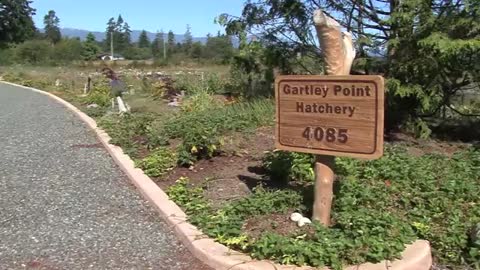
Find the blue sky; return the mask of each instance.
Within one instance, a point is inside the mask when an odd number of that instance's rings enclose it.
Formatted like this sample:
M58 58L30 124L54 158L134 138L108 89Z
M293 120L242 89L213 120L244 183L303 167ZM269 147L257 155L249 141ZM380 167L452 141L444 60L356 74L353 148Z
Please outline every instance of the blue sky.
M222 28L214 23L214 18L222 13L226 13L234 15L240 15L245 0L33 0L32 6L37 9L34 20L38 28L43 28L43 17L50 10L55 10L60 20L60 26L64 27L81 29L93 31L105 31L107 21L111 17L116 17L121 14L124 19L130 26L132 30L146 30L151 32L155 32L162 29L166 31L172 30L175 34L183 34L186 29L186 25L190 24L194 36L206 36L207 33L215 33Z

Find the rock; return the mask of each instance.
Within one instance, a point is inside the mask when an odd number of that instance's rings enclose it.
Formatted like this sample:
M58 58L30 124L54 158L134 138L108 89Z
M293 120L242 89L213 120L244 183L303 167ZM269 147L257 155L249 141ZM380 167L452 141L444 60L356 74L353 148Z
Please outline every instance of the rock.
M172 106L177 107L181 106L177 99L174 99L172 102L168 103L168 106Z
M291 214L290 219L291 220L295 222L297 222L304 217L299 213L295 212Z
M92 104L87 105L87 108L97 108L100 106L94 103Z
M302 217L297 223L298 226L301 227L302 227L307 224L311 224L311 220L305 217Z

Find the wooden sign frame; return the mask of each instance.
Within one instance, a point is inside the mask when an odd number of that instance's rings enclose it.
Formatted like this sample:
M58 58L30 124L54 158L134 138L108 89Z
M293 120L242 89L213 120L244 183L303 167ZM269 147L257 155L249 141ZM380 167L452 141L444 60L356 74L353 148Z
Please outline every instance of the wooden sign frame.
M286 75L282 76L278 76L275 81L276 113L275 144L277 149L321 155L351 157L365 159L375 159L383 156L384 116L384 81L381 76L371 75L341 75L337 76L303 75ZM290 145L281 142L282 137L281 130L282 123L280 118L282 114L280 106L281 101L280 83L293 82L323 83L328 82L329 84L336 83L342 84L361 83L374 84L375 102L375 108L371 109L375 111L375 123L373 139L373 151L349 151L330 148L331 149L316 148L300 145ZM328 103L328 97L323 101ZM312 96L312 100L316 100L315 96ZM357 101L360 98L356 97ZM329 116L322 116L325 118Z

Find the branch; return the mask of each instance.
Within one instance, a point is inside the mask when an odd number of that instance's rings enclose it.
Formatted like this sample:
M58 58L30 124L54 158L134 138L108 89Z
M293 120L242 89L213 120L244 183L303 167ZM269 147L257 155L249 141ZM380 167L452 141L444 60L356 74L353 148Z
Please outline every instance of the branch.
M463 113L452 107L452 105L448 105L447 107L449 108L453 111L462 116L471 117L480 117L480 114L467 114Z

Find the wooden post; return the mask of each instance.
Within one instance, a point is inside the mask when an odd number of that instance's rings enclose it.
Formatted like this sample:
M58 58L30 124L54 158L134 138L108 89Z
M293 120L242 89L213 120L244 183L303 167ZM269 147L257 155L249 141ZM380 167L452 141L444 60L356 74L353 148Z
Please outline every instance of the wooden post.
M334 174L333 169L334 161L334 157L330 156L317 155L315 165L315 182L314 197L313 214L312 219L319 221L326 226L330 226L330 220L331 208L333 197L333 188Z
M324 14L321 10L316 10L314 16L314 20L317 33L324 57L325 61L326 75L349 75L352 63L355 56L355 51L350 33L346 32L342 34L340 25L333 19ZM333 171L334 163L334 156L325 156L317 155L315 165L315 182L314 197L313 214L312 219L320 222L326 226L330 226L330 219L333 196L333 184L335 176Z

